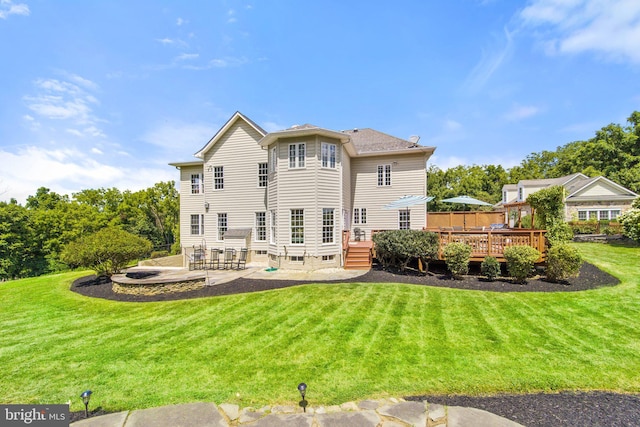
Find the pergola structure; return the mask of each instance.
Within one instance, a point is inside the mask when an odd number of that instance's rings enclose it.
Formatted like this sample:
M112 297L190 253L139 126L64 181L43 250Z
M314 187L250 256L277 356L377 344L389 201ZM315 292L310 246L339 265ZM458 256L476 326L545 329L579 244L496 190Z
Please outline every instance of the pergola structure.
M505 224L509 224L509 219L512 209L517 209L518 213L517 221L514 225L514 228L522 228L522 213L525 206L529 207L531 212L531 228L535 227L534 226L535 213L535 209L526 202L513 202L509 203L505 203L502 205L505 209Z

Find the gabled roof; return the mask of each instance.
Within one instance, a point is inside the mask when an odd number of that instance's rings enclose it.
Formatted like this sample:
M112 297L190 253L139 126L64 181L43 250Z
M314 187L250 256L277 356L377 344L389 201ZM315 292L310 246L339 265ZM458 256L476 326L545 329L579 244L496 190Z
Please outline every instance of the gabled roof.
M557 185L561 185L567 187L572 181L579 182L579 181L589 179L587 176L581 173L575 173L573 174L556 178L540 179L524 180L520 180L516 186L529 187L527 186L545 187Z
M223 126L207 143L204 147L194 154L195 157L202 158L204 157L204 153L210 149L231 127L238 120L243 120L254 129L262 136L264 136L268 133L250 119L238 111L236 111L228 121Z
M597 183L603 183L607 186L612 187L613 190L619 192L618 194L613 194L606 197L613 199L634 199L639 195L626 188L603 176L599 176L592 178L580 182L580 184L567 188L567 193L566 199L570 198L575 200L579 198L601 198L601 196L580 196L580 194Z

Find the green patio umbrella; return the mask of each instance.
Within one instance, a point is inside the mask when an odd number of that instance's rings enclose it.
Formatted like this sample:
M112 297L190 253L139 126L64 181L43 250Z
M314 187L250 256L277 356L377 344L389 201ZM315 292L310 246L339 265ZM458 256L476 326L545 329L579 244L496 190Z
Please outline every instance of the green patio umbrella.
M446 199L441 200L442 202L462 204L466 207L466 205L476 205L489 206L493 206L492 204L483 201L466 195L461 195L463 196L458 196ZM463 216L463 225L466 230L466 212Z

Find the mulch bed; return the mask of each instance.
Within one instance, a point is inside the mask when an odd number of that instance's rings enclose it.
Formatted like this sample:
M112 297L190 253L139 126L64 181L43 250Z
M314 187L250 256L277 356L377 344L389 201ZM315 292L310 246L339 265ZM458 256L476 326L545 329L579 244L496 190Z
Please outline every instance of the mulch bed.
M619 280L589 263L583 263L579 276L562 283L552 283L540 278L529 278L526 284L515 284L506 279L489 281L478 275L471 274L460 280L453 280L444 272L444 268L439 265L432 266L430 272L426 275L408 269L405 273L388 271L377 267L356 278L321 282L325 283L398 283L451 288L500 292L560 292L581 291L619 284ZM112 291L111 282L107 279L100 279L95 276L86 276L73 282L71 290L86 296L121 301L139 302L179 300L254 292L278 289L310 283L320 283L316 281L282 280L241 278L225 283L206 287L198 290L167 294L146 296L119 294Z

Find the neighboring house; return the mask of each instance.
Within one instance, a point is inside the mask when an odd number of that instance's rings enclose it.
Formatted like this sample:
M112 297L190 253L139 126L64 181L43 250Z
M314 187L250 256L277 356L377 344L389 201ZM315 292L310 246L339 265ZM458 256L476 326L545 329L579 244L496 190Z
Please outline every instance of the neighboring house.
M347 131L334 131L310 125L295 126L289 129L268 133L241 113L236 112L203 148L194 155L200 160L170 164L180 169L180 236L183 253L200 244L208 248L247 247L252 261L268 261L270 266L305 269L343 266L342 245L343 231L360 231L359 237L370 241L372 231L390 229L421 229L426 226L426 208L425 203L397 210L382 209L385 205L405 195L426 196L426 163L436 148L423 146L370 129L355 129Z
M500 204L507 209L511 207L517 207L530 215L530 208L526 203L526 198L531 194L544 188L559 185L565 187L564 208L566 221L595 219L600 220L613 220L631 207L631 203L639 195L603 176L590 178L580 172L571 175L550 179L522 180L515 184L508 184L503 186L503 198Z

